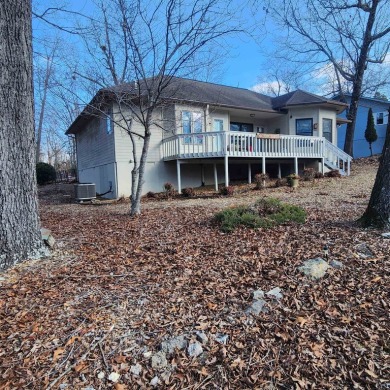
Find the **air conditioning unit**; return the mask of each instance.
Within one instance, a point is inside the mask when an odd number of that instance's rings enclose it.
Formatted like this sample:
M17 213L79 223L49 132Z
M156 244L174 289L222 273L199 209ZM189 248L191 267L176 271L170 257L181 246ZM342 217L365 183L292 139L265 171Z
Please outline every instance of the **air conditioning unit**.
M79 183L81 184L76 184L74 185L75 191L75 197L77 201L82 201L95 199L96 197L96 185L93 183Z

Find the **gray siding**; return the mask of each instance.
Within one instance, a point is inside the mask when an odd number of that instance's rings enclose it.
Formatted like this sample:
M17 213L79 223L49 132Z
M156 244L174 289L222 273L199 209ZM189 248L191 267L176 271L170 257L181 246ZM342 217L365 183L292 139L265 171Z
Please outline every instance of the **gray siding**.
M105 127L106 122L105 119L98 118L94 118L84 129L76 134L76 141L78 157L78 169L86 169L106 164L112 163L115 161L114 138L114 134L108 134Z

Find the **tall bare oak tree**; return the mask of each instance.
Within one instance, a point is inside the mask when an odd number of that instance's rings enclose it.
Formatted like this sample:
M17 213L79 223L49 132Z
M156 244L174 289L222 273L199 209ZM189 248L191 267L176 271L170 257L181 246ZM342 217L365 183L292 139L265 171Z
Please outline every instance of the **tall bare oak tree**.
M281 28L285 30L283 45L294 61L302 61L303 63L332 64L341 89L344 80L352 85L352 93L349 111L347 117L350 121L347 128L344 151L353 156L353 141L357 112L358 103L361 95L365 72L370 65L383 63L390 47L389 35L390 31L390 2L386 0L308 0L304 2L297 0L277 0L268 3L268 14L276 20Z

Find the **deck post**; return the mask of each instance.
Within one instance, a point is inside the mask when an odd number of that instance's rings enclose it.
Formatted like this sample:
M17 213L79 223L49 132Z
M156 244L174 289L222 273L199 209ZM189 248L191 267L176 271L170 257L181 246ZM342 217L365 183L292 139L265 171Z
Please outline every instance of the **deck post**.
M205 179L204 168L204 164L201 164L201 185L204 186L205 186Z
M352 160L348 159L347 166L347 175L350 176L350 167L351 161Z
M251 167L251 163L249 163L248 166L248 183L251 184L252 182L251 175L252 177Z
M262 158L262 173L265 174L266 172L266 160L264 156Z
M323 157L321 160L321 165L322 173L324 176L325 170L325 160Z
M282 164L278 163L278 178L281 179L281 165Z
M181 194L181 169L180 164L181 164L180 160L177 160L177 181L178 193Z
M226 154L224 158L225 174L225 185L226 187L229 186L229 179L228 162L228 157Z
M213 164L214 166L214 177L215 187L215 191L218 192L218 179L217 168L217 164Z
M298 159L296 156L294 159L294 170L296 175L298 175Z

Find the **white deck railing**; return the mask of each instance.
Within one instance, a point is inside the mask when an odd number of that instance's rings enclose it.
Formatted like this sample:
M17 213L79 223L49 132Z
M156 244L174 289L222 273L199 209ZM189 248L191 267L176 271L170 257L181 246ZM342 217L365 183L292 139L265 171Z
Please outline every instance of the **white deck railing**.
M238 132L206 132L197 134L180 134L167 138L163 140L163 156L164 160L217 157L251 157L256 158L260 157L273 158L324 158L327 163L333 167L345 170L347 163L349 170L349 163L352 158L323 137L262 134Z

